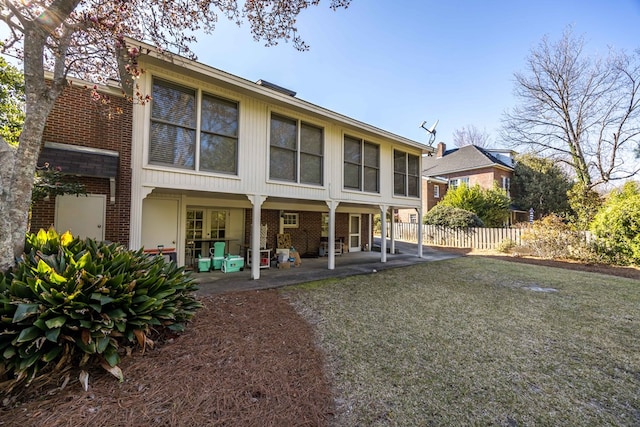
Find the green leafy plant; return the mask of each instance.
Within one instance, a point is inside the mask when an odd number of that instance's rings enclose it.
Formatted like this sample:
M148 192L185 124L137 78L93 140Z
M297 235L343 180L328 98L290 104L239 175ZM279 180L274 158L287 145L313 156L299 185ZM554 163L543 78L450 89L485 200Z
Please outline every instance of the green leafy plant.
M83 368L91 364L99 364L122 380L122 373L118 367L121 354L137 345L143 349L154 342L150 339L150 332L181 331L201 305L192 293L197 289L192 278L173 262L166 262L162 256L149 256L141 250L131 251L119 244L75 239L68 232L61 235L52 229L27 235L24 255L14 268L0 275L0 388L10 390L18 384L29 383L39 375L63 371L75 366Z
M581 230L588 230L590 224L601 207L603 202L601 196L594 190L576 182L567 193L569 203L574 214L571 222L574 229Z
M621 190L613 191L595 216L590 228L598 238L596 242L596 250L600 253L610 262L617 264L631 264L640 265L640 185L635 182L627 182Z
M470 211L452 206L439 203L432 209L425 214L423 220L423 224L434 225L450 228L457 228L480 227L484 225L481 219L474 213Z
M80 183L71 176L65 175L60 167L51 167L48 162L41 167L37 167L34 177L34 184L32 192L32 203L43 199L49 196L53 196L69 194L78 195L86 195L86 190L84 185Z
M508 238L503 240L497 245L496 250L502 253L510 253L516 248L517 244L514 240Z
M436 207L440 205L445 205L466 210L475 213L486 227L501 227L508 220L510 199L504 190L495 186L490 189L483 189L478 185L470 187L463 183L456 188L448 191L443 199Z

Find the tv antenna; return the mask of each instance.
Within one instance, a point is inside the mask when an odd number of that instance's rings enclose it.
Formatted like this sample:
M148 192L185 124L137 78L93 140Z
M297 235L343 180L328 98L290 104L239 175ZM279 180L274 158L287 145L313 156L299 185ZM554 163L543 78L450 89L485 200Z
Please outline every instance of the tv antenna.
M436 120L434 124L429 128L425 128L426 121L423 121L420 126L422 128L428 132L429 133L429 137L428 146L432 146L435 140L436 136L436 126L438 125L439 121L440 120Z

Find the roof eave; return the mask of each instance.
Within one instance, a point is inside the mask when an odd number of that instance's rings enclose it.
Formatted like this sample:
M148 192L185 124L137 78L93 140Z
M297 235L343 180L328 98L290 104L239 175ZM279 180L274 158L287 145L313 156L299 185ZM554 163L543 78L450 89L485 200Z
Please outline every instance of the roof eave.
M239 77L202 63L168 52L160 52L152 45L132 39L127 39L128 43L140 46L141 56L145 56L189 70L216 80L243 92L251 94L256 97L266 99L328 119L358 130L387 139L390 139L398 143L419 149L423 154L435 152L435 148L376 127L292 96L267 88L249 80Z

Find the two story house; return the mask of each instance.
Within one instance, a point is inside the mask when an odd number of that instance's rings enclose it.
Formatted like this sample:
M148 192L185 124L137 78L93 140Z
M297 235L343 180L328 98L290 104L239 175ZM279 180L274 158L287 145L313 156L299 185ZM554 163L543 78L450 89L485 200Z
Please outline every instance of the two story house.
M445 195L449 188L455 189L463 183L470 187L477 185L486 189L492 188L496 184L510 195L510 186L514 171L514 158L516 153L512 150L500 149L489 149L471 145L447 150L445 142L440 142L437 146L435 155L426 155L423 159L422 181L423 205L423 212L425 213L434 207ZM414 212L405 210L398 210L398 219L403 222L415 222ZM511 211L511 223L521 220L526 213L512 206Z
M142 53L137 62L145 71L137 81L141 91L153 97L148 105L132 104L121 97L119 87L97 86L110 102L92 102L81 82L76 82L63 93L47 122L39 164L58 166L87 185L88 197L59 196L34 205L30 229L53 226L60 230L70 229L74 234L123 243L131 248L159 248L175 252L178 264L192 266L199 256L206 256L215 242L225 242L224 253L247 254L254 280L260 277L261 249L269 253L279 245L278 236L285 234L300 254L327 253L329 270L334 268L336 252L370 250L373 236L372 217L399 208L422 211L420 182L423 156L434 149L297 98L294 92L264 81L253 82L179 56L157 52L152 46L134 41ZM382 241L381 261L386 261L386 241ZM423 253L419 245L417 257Z

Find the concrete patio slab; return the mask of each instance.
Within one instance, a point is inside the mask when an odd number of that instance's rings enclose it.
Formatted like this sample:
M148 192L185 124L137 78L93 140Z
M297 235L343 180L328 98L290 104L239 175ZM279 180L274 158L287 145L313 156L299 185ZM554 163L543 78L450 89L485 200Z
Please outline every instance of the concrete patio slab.
M444 252L424 246L422 259L417 256L417 245L404 242L396 242L396 250L400 253L387 254L387 262L381 263L381 252L351 252L335 257L335 269L328 270L328 257L308 258L303 258L300 266L287 269L270 268L260 270L260 279L256 280L251 279L250 267L246 267L243 271L228 273L217 271L198 273L192 273L200 287L196 294L203 296L238 291L268 289L303 283L330 278L338 278L356 275L369 274L392 268L403 267L425 262L430 262L453 258L460 255Z

